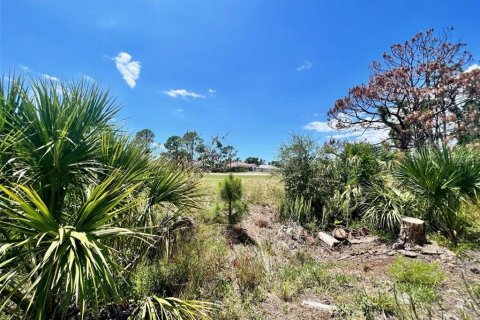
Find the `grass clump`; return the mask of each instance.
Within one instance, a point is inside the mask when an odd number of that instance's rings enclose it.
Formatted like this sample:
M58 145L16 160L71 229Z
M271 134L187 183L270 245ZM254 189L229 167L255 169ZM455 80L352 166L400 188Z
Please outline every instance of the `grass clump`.
M234 270L235 276L240 292L244 294L249 291L252 291L258 287L263 281L266 275L264 265L262 260L259 254L255 251L251 252L246 247L241 247L236 254L233 263Z
M392 316L397 314L397 305L394 297L390 294L383 292L379 291L373 294L368 294L362 295L360 301L357 302L361 308L362 313L366 319L376 319L377 314L384 314L387 316Z
M445 279L445 274L440 270L440 266L436 263L430 263L417 260L410 260L399 256L389 268L389 273L395 282L396 286L402 291L406 293L412 301L422 303L430 304L439 301L438 289L440 285Z

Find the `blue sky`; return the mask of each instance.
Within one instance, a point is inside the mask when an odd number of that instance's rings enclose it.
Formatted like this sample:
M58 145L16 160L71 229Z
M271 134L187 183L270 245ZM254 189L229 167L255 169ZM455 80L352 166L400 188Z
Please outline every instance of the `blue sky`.
M240 157L256 156L272 160L280 143L287 141L291 132L310 133L321 139L332 133L305 130L304 126L314 121L325 122L327 111L337 98L343 97L351 86L365 82L368 78L368 66L393 44L407 40L417 32L433 28L440 29L451 26L455 27L454 36L466 42L476 61L480 58L480 4L479 0L463 1L375 1L241 0L189 1L175 0L101 1L1 0L0 71L5 74L12 71L37 76L45 75L65 79L90 78L108 88L123 106L119 118L127 131L134 132L146 128L153 130L159 143L174 134L182 135L186 130L195 130L207 138L217 133L228 133L227 142L235 146Z

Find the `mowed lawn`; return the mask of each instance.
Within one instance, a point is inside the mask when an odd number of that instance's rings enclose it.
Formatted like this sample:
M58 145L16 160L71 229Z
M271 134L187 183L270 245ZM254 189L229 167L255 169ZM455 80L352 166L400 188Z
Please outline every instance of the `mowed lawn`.
M280 174L261 173L251 172L247 172L243 173L233 173L234 176L239 178L242 180L243 192L243 199L249 204L277 205L279 200L283 197L283 183L282 183ZM228 173L208 173L203 176L201 180L201 186L207 197L209 203L213 203L218 197L218 187L221 181L224 180Z

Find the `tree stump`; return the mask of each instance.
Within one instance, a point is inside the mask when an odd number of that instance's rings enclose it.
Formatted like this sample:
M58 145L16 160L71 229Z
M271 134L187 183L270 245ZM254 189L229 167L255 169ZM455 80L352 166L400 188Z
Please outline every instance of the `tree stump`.
M345 240L347 238L347 234L345 230L342 228L337 228L332 231L332 236L338 240Z
M426 237L425 222L419 219L411 217L406 217L401 220L400 240L406 243L412 243L418 245L424 245L426 242Z

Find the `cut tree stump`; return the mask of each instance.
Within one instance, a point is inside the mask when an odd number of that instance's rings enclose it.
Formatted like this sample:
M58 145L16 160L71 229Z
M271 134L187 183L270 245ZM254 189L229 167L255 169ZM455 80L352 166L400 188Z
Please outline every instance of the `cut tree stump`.
M342 228L337 228L332 231L332 236L338 240L345 240L347 238L347 234L345 230Z
M332 248L340 244L340 241L337 240L333 237L324 232L319 232L318 235L319 238L330 247Z
M404 217L401 221L400 240L406 243L411 243L423 246L426 242L426 237L425 222L419 219L411 217Z

